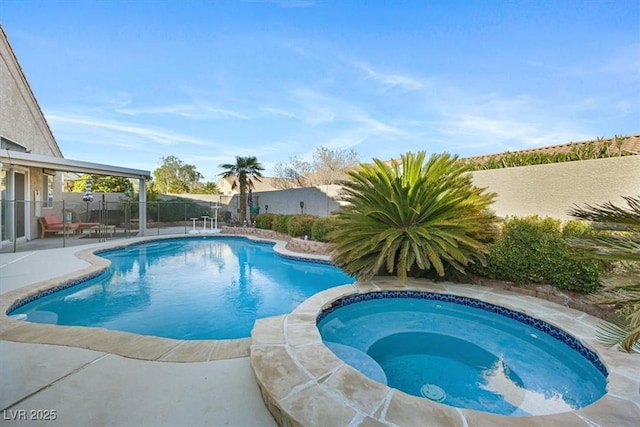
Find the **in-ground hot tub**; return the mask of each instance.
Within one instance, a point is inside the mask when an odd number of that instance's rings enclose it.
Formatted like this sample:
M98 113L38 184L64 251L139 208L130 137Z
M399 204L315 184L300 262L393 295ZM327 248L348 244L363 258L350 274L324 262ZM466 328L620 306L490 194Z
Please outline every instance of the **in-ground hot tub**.
M374 380L413 395L452 406L511 416L543 415L575 410L591 404L605 394L607 371L597 355L567 333L545 322L515 311L467 297L426 292L406 291L381 291L341 298L319 315L318 328L325 344L340 358Z

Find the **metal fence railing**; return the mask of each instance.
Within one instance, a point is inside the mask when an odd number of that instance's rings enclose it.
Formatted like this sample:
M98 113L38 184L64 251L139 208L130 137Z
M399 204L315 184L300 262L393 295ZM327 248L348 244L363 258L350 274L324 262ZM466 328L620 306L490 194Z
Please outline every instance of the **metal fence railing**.
M138 236L144 228L146 235L176 234L187 233L194 229L211 228L238 224L238 214L227 206L211 202L191 201L154 201L141 204L134 200L77 202L63 201L49 202L14 200L1 200L0 205L0 232L1 240L0 252L7 252L73 246ZM142 208L146 214L146 222L142 228L140 222Z

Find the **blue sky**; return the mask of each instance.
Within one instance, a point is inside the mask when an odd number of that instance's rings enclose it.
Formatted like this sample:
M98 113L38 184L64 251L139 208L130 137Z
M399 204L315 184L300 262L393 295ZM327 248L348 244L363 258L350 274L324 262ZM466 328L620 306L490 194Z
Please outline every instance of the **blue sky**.
M394 158L408 151L447 152L471 156L640 132L640 3L636 0L594 1L481 1L354 1L272 0L234 1L61 1L1 0L0 20L65 157L154 171L164 156L173 155L196 167L209 180L216 181L220 163L234 162L235 156L255 155L269 173L274 164L295 155L308 160L317 146L356 150L361 161Z

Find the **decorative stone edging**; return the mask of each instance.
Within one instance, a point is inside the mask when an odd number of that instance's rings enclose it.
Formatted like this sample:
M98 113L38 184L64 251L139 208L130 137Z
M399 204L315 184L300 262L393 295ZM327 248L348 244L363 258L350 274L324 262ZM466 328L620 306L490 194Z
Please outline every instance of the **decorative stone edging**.
M328 255L330 244L311 240L307 240L300 238L296 238L270 230L248 227L233 227L223 226L223 232L229 234L249 235L272 240L278 240L286 242L285 248L294 252L319 255Z
M196 236L180 234L180 235L145 237L132 239L125 242L119 241L111 242L97 248L87 249L75 253L76 257L88 263L88 267L70 274L23 287L0 295L0 339L15 342L62 345L100 351L135 359L174 362L197 362L228 359L249 356L250 338L226 340L205 340L189 341L141 335L92 327L65 326L33 323L11 318L6 313L44 294L78 284L105 271L110 266L110 261L95 254L100 252L126 247L156 240L163 240ZM274 251L284 257L294 258L318 262L329 262L329 256L296 253L285 248L286 242L278 240L233 234L216 234L215 237L233 237L274 244Z
M280 426L369 425L405 426L422 425L463 426L503 425L516 426L545 425L620 426L636 426L640 417L640 381L639 356L600 347L593 336L600 320L578 311L547 301L491 288L412 280L404 284L394 278L378 278L369 282L329 289L309 298L288 315L258 320L252 332L251 364L266 405ZM323 343L316 325L316 320L324 307L345 296L382 290L405 290L447 293L474 298L511 309L542 320L566 331L597 353L609 370L607 394L593 404L575 411L542 416L522 417L508 417L465 409L455 408L412 396L373 381L335 356Z

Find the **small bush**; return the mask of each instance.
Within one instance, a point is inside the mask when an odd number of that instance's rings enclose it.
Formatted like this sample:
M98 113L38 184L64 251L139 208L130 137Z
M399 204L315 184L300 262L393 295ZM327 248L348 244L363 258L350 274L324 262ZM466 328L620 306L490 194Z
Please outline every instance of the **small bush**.
M589 236L594 234L594 229L590 226L588 222L584 221L576 220L572 220L565 223L562 229L562 236L565 238L569 238L576 237L580 238Z
M312 227L316 219L316 217L312 215L293 215L289 216L287 233L291 236L294 237L304 236L305 235L310 236Z
M312 226L311 231L311 238L316 241L323 242L328 242L327 234L336 226L336 221L335 217L328 216L330 217L320 217L315 220Z
M260 214L255 217L254 223L256 228L271 230L273 226L273 223L276 217L276 214L271 214L265 213L267 214Z
M276 214L274 220L273 218L272 226L272 230L273 230L280 233L287 234L288 232L288 224L289 216L287 215Z
M579 237L591 232L590 228L576 221L570 221L563 226L560 220L532 216L520 218L507 218L503 225L501 235L490 248L486 266L474 265L473 272L490 277L520 283L530 282L553 285L558 288L583 292L591 292L597 288L604 270L602 263L570 248L565 239L569 237Z

